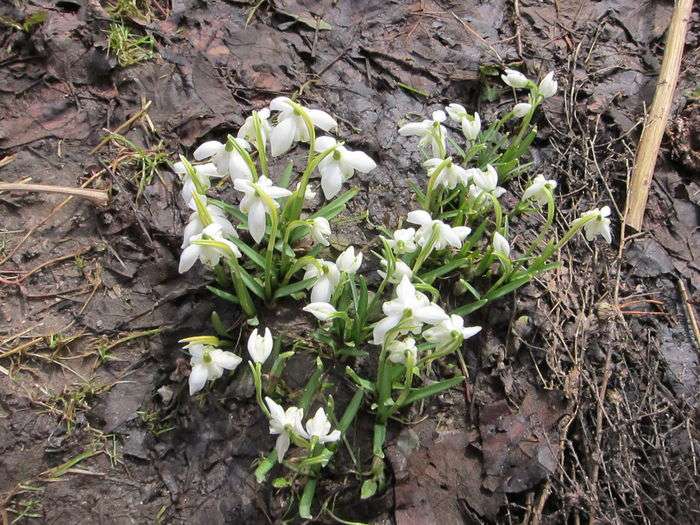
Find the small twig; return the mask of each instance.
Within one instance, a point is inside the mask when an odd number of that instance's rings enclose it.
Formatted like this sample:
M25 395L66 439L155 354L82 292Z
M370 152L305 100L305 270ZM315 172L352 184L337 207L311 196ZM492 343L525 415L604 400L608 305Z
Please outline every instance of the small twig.
M676 4L668 31L668 35L660 72L652 105L639 143L627 199L626 223L636 231L641 231L646 204L660 146L666 127L680 70L685 38L693 4L693 0L678 0Z
M23 191L43 193L55 193L69 195L84 198L92 201L99 206L104 206L108 204L109 200L109 193L105 190L101 190L77 188L39 184L7 183L0 182L0 191Z
M92 155L99 151L103 147L111 140L113 135L120 134L131 126L135 122L145 115L151 104L151 101L147 101L143 106L141 110L140 110L113 131L108 133L89 153Z

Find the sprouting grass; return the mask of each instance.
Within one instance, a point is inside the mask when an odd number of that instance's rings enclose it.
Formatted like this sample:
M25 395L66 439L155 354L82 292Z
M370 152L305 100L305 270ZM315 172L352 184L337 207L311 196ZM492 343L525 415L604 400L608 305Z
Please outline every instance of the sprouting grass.
M109 138L119 149L116 157L112 164L116 167L126 165L134 167L136 171L134 181L138 188L136 197L136 201L138 201L144 190L152 182L154 175L159 175L158 168L167 163L168 157L162 141L149 148L144 148L139 146L122 135L113 133Z
M106 9L108 14L115 19L129 19L137 21L143 21L150 23L152 15L151 0L115 0L114 2L109 4Z
M127 67L150 59L155 56L155 41L152 36L139 36L125 25L121 23L112 23L108 32L108 53L116 57L121 67Z

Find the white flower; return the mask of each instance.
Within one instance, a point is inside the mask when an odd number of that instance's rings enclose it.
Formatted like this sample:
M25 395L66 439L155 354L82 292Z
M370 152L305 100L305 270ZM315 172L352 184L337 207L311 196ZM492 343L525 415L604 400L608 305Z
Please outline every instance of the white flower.
M519 103L514 106L512 111L515 118L521 118L528 114L531 110L532 106L530 103Z
M215 165L220 176L223 177L230 176L233 181L240 179L251 179L252 175L250 169L247 164L238 152L234 149L230 151L226 151L226 145L216 141L209 141L200 145L193 153L195 160L200 161L208 158ZM242 149L249 150L250 146L247 141L237 137L236 141Z
M205 237L227 246L230 251L237 259L241 256L240 252L236 246L230 241L224 238L221 226L216 223L212 223L203 230L200 234L194 235L189 238L189 244L183 251L180 258L179 267L179 274L184 273L191 269L198 259L206 266L213 269L219 262L222 255L231 255L228 251L218 247L199 245L191 241L204 239Z
M209 217L213 223L219 225L221 229L221 233L230 236L238 237L236 230L232 223L228 219L224 211L220 208L216 206L206 204L206 197L199 195L200 200L202 201ZM183 242L181 248L183 249L190 245L191 240L194 236L202 233L205 227L197 211L194 211L191 215L187 224L183 231ZM191 208L197 210L192 198L189 203Z
M442 124L447 118L444 111L438 110L432 113L432 120L427 119L420 122L409 123L403 126L399 130L400 136L416 136L420 137L419 146L431 145L433 156L439 157L444 151L445 147L446 129Z
M552 71L547 74L542 80L539 85L539 89L540 93L545 99L553 96L556 92L558 87L558 83L554 78L554 72Z
M413 271L406 263L399 259L395 259L395 264L394 271L392 275L389 279L390 283L397 284L401 281L404 276L408 276L409 280L413 278ZM380 263L383 268L386 269L388 264L385 259L381 259ZM386 278L386 272L381 270L377 270L377 272L382 278Z
M233 370L241 363L242 359L238 356L234 354L208 345L194 343L190 343L184 348L188 349L191 356L191 370L189 378L189 393L192 395L202 389L208 380L214 380L220 378L223 374L224 369Z
M239 205L241 211L248 214L248 228L251 235L255 242L258 243L263 239L265 232L266 218L266 214L269 213L268 204L279 208L279 204L274 200L291 195L290 191L280 187L274 186L271 180L264 176L260 176L257 182L252 182L247 180L239 179L234 182L234 188L244 193L244 196Z
M416 210L408 213L407 218L407 222L421 226L415 235L421 247L425 245L433 235L433 231L438 233L434 243L434 249L440 250L449 246L460 249L464 240L471 232L470 228L462 226L456 227L452 227L440 220L433 219L427 211L421 210Z
M304 195L304 200L307 201L313 200L316 196L317 194L311 184L307 184ZM300 186L300 183L297 183L297 187L296 185L295 191L299 191L298 190Z
M523 74L516 70L505 68L505 74L500 75L503 82L510 86L514 88L523 88L528 85L529 81Z
M588 241L591 241L598 235L602 236L607 243L612 243L612 238L610 226L611 222L609 218L611 211L608 206L601 207L603 208L590 210L582 214L578 221L592 217L596 217L584 225L585 236Z
M382 308L386 317L375 324L373 331L373 344L378 345L383 344L387 333L403 321L405 328L400 329L400 333L411 331L419 333L424 323L435 324L448 318L447 314L437 305L430 302L427 296L420 292L417 292L407 276L404 276L396 289L396 298L383 304Z
M489 163L486 167L486 171L479 170L473 174L472 179L473 184L470 188L470 192L474 197L478 197L485 193L492 193L497 199L504 194L506 190L503 188L498 186L498 174L494 168Z
M247 140L252 143L256 143L257 139L254 123L253 115L249 115L246 119L244 123L239 130L237 134L238 138ZM263 143L264 145L267 141L271 131L271 126L269 122L270 112L268 108L263 108L256 112L260 120L260 127Z
M327 132L336 127L337 123L329 114L321 110L309 109L295 103L287 97L277 97L270 102L270 110L279 112L277 119L277 123L272 130L270 135L271 151L272 156L279 156L289 151L294 144L299 141L306 142L310 140L309 133L305 122L301 115L302 110L315 126Z
M470 116L462 105L454 103L450 103L445 109L452 120L461 125L462 130L464 135L468 140L473 141L478 137L481 129L481 120L479 114L475 112L473 116Z
M247 344L247 348L250 356L253 362L262 364L267 360L271 353L273 348L273 339L269 328L266 328L263 336L258 335L258 331L256 327L252 332L249 337Z
M332 318L333 315L337 313L337 310L330 304L326 302L313 302L304 307L303 310L310 313L320 321L326 321Z
M441 170L435 181L435 184L444 186L448 189L453 189L459 184L467 184L469 181L469 175L468 170L451 161ZM428 176L430 176L439 164L443 162L443 159L433 158L425 161L423 165L428 171Z
M494 251L499 253L509 258L511 249L510 245L507 239L502 235L498 232L495 232L493 237L492 246Z
M316 437L319 443L323 444L337 441L341 437L341 432L337 429L331 432L331 424L328 419L323 408L319 407L312 419L307 420L305 432L302 434L304 438L310 439Z
M355 274L361 265L363 257L363 253L358 251L357 256L353 246L350 246L339 255L336 261L336 265L339 271L351 274Z
M429 342L441 346L447 345L453 341L462 341L475 335L481 331L481 326L465 327L463 318L457 315L453 314L448 319L444 320L437 325L425 331L422 336Z
M318 262L322 269L321 273L315 264L310 264L306 266L303 280L310 279L316 277L316 281L311 287L311 295L310 299L312 303L317 302L329 302L334 291L340 279L340 273L335 263L319 259Z
M541 175L537 175L533 180L529 187L525 191L522 197L522 201L526 201L533 198L539 205L544 205L547 201L546 193L545 189L554 190L557 186L557 181L550 179L545 179L545 177Z
M416 232L414 228L408 228L406 229L400 229L394 231L392 239L386 239L387 244L389 245L395 254L399 255L413 253L417 248L415 241L415 236Z
M332 148L335 150L321 160L318 166L318 170L321 175L321 186L325 197L328 201L340 192L343 183L354 175L355 170L365 174L377 167L375 162L366 153L359 151L351 151L339 144L332 136L320 136L315 143L315 150L320 153Z
M270 412L269 431L271 435L279 435L275 445L278 461L281 463L290 445L290 440L289 433L292 432L302 435L306 434L302 426L303 410L297 407L290 407L286 411L278 404L270 398L266 396L265 401Z
M389 360L394 363L401 364L405 363L408 355L411 355L413 364L415 364L417 360L417 349L414 338L408 337L402 340L395 340L387 347Z
M311 235L314 241L325 246L329 246L328 237L332 234L329 221L324 217L317 217L312 220L311 229Z
M183 162L179 161L173 164L173 170L180 178L182 182L181 196L187 204L191 201L193 192L198 191L192 179ZM210 178L216 178L221 177L216 167L213 163L204 163L206 164L194 165L192 167L196 173L197 178L201 185L206 191L211 185Z

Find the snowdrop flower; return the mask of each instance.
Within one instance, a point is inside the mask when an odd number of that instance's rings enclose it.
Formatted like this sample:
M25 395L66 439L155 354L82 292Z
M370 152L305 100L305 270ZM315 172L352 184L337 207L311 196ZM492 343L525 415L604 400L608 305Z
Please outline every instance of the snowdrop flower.
M493 194L497 199L504 194L506 190L503 188L498 186L498 175L495 169L489 163L486 167L486 171L478 170L478 172L474 172L472 179L473 184L470 188L470 192L474 197L478 197L485 193Z
M266 396L265 401L270 412L269 431L271 435L278 435L275 447L279 463L282 461L290 445L290 438L289 433L293 432L301 435L306 434L302 426L303 410L297 407L290 407L286 411L278 404L270 398Z
M212 205L206 205L206 196L198 195L198 198L201 200L207 215L207 219L220 226L222 234L231 236L238 237L236 230L232 223L228 219L224 211L219 207ZM181 248L184 249L189 246L191 241L194 236L202 233L205 229L205 225L200 216L198 211L194 211L191 215L188 222L183 231L183 242ZM196 210L193 197L189 202L190 209Z
M223 177L230 176L233 181L240 179L245 179L250 180L252 176L250 169L245 161L235 149L227 152L226 145L216 141L209 141L200 145L193 153L195 160L200 161L208 159L215 165L220 176ZM250 146L247 141L237 137L236 141L242 149L249 150Z
M314 199L316 197L317 193L311 185L312 184L307 184L306 189L305 187L304 200L306 201L310 201ZM295 188L295 191L298 191L300 186L300 182L298 182Z
M319 259L318 262L321 267L321 273L315 264L310 264L306 266L303 280L310 279L316 277L317 279L311 287L311 295L310 299L312 303L317 302L329 302L334 291L340 279L340 272L335 263Z
M542 80L539 85L539 91L543 98L549 98L553 96L556 92L558 87L558 83L554 78L554 72L552 71L547 74Z
M192 395L202 389L208 380L214 380L220 378L223 374L224 370L235 370L242 360L240 357L230 352L219 349L208 345L194 343L190 343L184 348L188 349L191 356L191 370L189 378L189 393Z
M449 318L444 320L437 325L425 331L423 335L427 341L438 346L444 346L454 341L460 342L473 336L481 331L481 326L464 327L464 319L458 315L453 314Z
M438 110L432 113L432 120L427 119L420 122L409 123L403 126L399 130L400 136L415 136L422 137L418 144L421 146L431 145L433 156L438 157L444 154L445 146L446 129L442 124L447 118L444 111Z
M547 198L545 189L552 191L557 187L557 182L551 179L547 179L542 175L537 175L522 195L522 201L526 201L533 198L539 205L543 205L547 202Z
M522 118L530 112L532 107L531 103L519 103L514 106L512 111L515 118Z
M449 246L460 249L464 240L471 232L470 228L462 226L458 227L452 227L440 220L434 220L427 211L421 210L415 210L407 214L407 222L421 226L416 234L419 245L424 246L428 243L434 232L437 231L437 236L434 243L434 249L440 250Z
M299 141L306 142L310 140L309 133L305 122L301 115L303 111L315 126L327 132L336 127L338 123L327 113L320 110L306 108L286 97L277 97L270 102L270 110L279 112L277 119L277 123L271 131L270 135L271 151L272 156L279 156L289 151L294 144Z
M266 219L266 214L270 212L268 206L273 206L279 209L279 204L274 200L291 195L291 191L280 187L274 186L271 180L264 176L260 176L257 182L253 182L243 179L239 179L234 182L234 188L239 191L243 192L244 196L239 205L240 210L248 215L248 228L252 237L257 244L263 239L265 233Z
M506 68L505 73L500 76L503 82L510 86L514 88L523 88L528 86L529 80L523 74L516 70Z
M582 214L578 221L594 217L594 219L587 221L583 227L587 241L591 241L598 235L602 236L607 243L611 243L612 239L610 226L611 222L609 218L611 211L608 206L601 207L603 208L590 210Z
M356 273L362 263L363 255L359 250L356 256L354 246L350 246L339 255L336 261L336 265L339 271L352 274Z
M249 354L253 362L263 364L267 360L271 353L273 348L273 339L269 328L266 328L263 336L258 335L258 331L256 327L252 332L249 337L247 344Z
M506 257L510 257L510 253L511 249L510 245L507 239L502 235L498 232L495 232L493 237L492 246L493 250L505 256Z
M322 444L335 442L341 437L341 432L337 429L331 432L331 424L328 419L323 408L319 407L314 416L307 421L305 432L301 435L308 439L316 438L318 442Z
M252 114L246 118L244 123L239 130L237 134L237 138L243 139L256 144L257 138L254 123L254 118ZM263 143L264 145L267 141L271 131L271 126L269 122L270 112L268 108L263 108L257 111L260 122L260 127Z
M394 253L398 255L413 253L417 248L415 241L416 232L414 228L403 229L395 230L391 239L386 239L387 244L389 245Z
M438 305L431 303L425 293L417 292L407 276L404 276L396 289L396 298L383 304L382 308L386 317L375 324L373 331L373 344L378 345L383 344L387 333L403 322L405 327L401 329L400 333L411 331L419 333L424 323L434 325L448 318L447 314Z
M315 143L315 150L320 153L332 148L335 150L321 160L318 166L321 177L321 186L325 197L328 201L340 192L343 183L354 175L355 170L365 174L377 167L375 162L366 153L359 151L351 151L339 144L332 136L320 136Z
M406 263L399 259L395 261L394 271L392 275L389 279L389 282L396 284L400 283L404 276L408 277L410 281L413 276L413 271ZM385 259L380 259L380 265L386 269L388 264ZM381 270L377 270L377 272L383 279L386 278L386 272Z
M303 310L310 313L320 321L326 321L332 318L337 311L332 305L326 302L313 302L304 307Z
M453 121L460 124L464 135L468 140L473 141L478 137L481 129L481 120L479 114L475 112L473 116L470 116L462 105L454 103L451 103L445 108L447 113Z
M435 181L435 184L442 185L448 189L453 189L459 184L467 184L469 180L469 175L468 171L452 161L450 161L441 171ZM429 176L436 169L438 165L442 163L444 159L433 158L425 161L423 165L428 171Z
M329 221L324 217L317 217L312 219L311 228L311 235L314 241L325 246L329 246L329 242L328 238L331 234L331 230Z
M237 247L230 241L224 238L221 226L215 222L204 228L201 234L194 235L189 238L189 244L183 251L180 258L179 267L179 274L184 273L191 269L198 259L206 266L213 269L219 262L222 255L231 255L240 258L241 254ZM223 247L217 247L200 245L191 241L206 239L217 241Z
M173 170L180 178L183 184L181 191L181 196L187 204L192 200L192 193L196 192L197 188L183 162L179 161L173 164ZM221 177L214 163L206 163L205 164L195 165L192 166L196 173L197 178L204 190L211 186L210 178L216 178Z
M408 337L402 340L394 340L387 348L388 352L388 358L391 362L399 364L404 364L408 355L412 357L411 361L415 364L417 360L417 349L414 338Z

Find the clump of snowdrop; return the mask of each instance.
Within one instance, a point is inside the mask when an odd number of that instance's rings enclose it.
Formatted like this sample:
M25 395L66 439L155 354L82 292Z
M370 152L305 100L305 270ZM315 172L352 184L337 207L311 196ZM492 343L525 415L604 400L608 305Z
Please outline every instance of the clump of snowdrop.
M383 446L389 420L399 421L412 404L461 385L464 376L440 377L432 363L462 357L458 354L476 344L481 327L467 319L480 308L511 293L550 268L558 249L581 231L589 241L600 235L611 243L610 210L607 206L585 212L561 238L553 233L557 182L537 174L522 192L508 188L513 198L502 198L511 179L526 177L532 163L523 160L538 130L530 123L539 106L556 94L558 84L551 72L536 84L519 71L508 69L501 76L516 99L502 117L489 123L457 102L433 111L431 117L399 127L398 136L417 138L426 184L415 190L416 208L405 216L406 226L392 230L379 225L382 236L362 247L335 248L332 222L358 190L342 188L357 172L369 173L377 164L365 153L348 149L336 135L338 122L327 112L307 107L287 97L279 97L246 118L235 138L229 135L224 142L208 141L195 150L196 165L184 159L172 166L183 183L182 199L193 211L184 233L180 272L187 271L199 261L212 270L210 290L220 298L239 306L253 327L260 325L259 311L282 299L305 313L313 324L309 338L302 329L294 346L268 327L251 329L247 339L248 369L234 373L252 375L257 404L269 422L269 433L277 438L273 450L260 460L254 474L261 483L277 468L276 484L287 487L304 480L297 511L301 518L310 519L315 490L345 433L361 412L373 418L372 461L360 497L372 497L385 483ZM207 382L221 377L225 370L236 370L243 358L220 348L236 347L234 333L213 312L211 322L220 338L205 336L186 339L191 358L190 393L200 391ZM312 357L306 386L292 391L284 377L286 363L298 352ZM334 405L337 371L343 370L357 390L344 407ZM305 166L296 166L298 156L280 172L267 156L279 157L306 142L308 155ZM232 185L236 200L230 203L206 197L213 178L222 178L220 186ZM320 175L321 207L309 181ZM445 125L448 117L462 132L449 137Z

